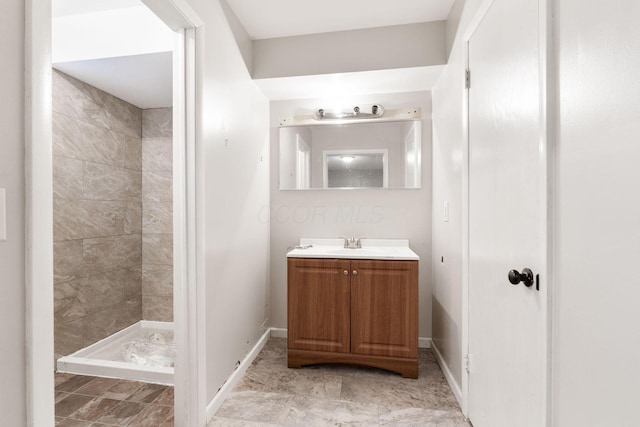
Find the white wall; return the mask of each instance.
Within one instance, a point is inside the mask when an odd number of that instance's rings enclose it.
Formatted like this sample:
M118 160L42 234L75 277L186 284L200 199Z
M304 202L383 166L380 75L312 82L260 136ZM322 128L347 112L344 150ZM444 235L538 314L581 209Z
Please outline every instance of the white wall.
M462 323L462 256L463 252L462 229L462 187L464 130L464 69L463 44L460 39L478 7L481 0L466 0L461 16L456 38L450 54L448 63L433 91L433 263L434 267L433 284L433 341L453 375L459 387L462 383L462 350L461 345ZM443 222L443 209L445 201L449 203L449 222Z
M172 51L173 47L173 32L156 16L146 6L142 5L137 7L130 7L57 17L52 20L52 37L54 41L52 57L53 63L127 56Z
M445 21L402 25L356 30L258 40L254 40L253 77L257 79L280 77L377 70L439 65L444 64L446 60L445 47Z
M25 200L24 161L24 24L25 20L23 0L3 0L0 4L0 53L3 59L3 65L0 69L0 89L3 99L0 105L0 133L2 137L0 144L0 188L6 188L7 204L7 241L0 241L0 339L2 346L0 353L0 411L3 426L26 426L26 401L25 330L25 275L24 204Z
M374 238L406 238L410 240L411 248L421 257L419 283L420 336L428 338L431 334L431 134L431 101L429 92L413 92L400 94L371 95L340 100L314 99L271 102L271 206L265 205L260 217L266 222L271 219L271 326L287 328L287 308L286 249L298 242L300 237L364 236ZM422 190L293 190L279 191L278 186L278 127L280 119L306 113L323 105L341 105L351 105L371 103L380 103L387 109L421 107L423 116L422 179Z
M553 334L553 397L555 426L638 426L638 388L640 376L637 366L640 359L640 280L635 270L640 252L640 142L640 112L638 71L640 64L640 2L629 0L601 4L576 0L555 1L555 29L558 66L557 126L555 208Z
M242 360L264 331L261 327L266 318L266 299L268 295L269 263L269 225L260 219L259 212L262 207L269 204L269 104L252 82L219 1L203 0L189 0L190 5L204 22L204 26L198 30L198 52L197 57L200 125L197 135L201 143L197 156L199 164L198 201L204 229L198 237L204 250L199 259L204 270L206 286L206 339L207 343L206 366L207 400L211 399L233 371L237 361Z

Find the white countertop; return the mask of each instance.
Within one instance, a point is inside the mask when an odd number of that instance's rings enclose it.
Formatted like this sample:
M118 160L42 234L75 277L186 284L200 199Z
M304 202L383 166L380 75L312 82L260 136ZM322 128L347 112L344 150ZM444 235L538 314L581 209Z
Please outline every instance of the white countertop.
M300 245L287 253L287 258L330 258L353 259L392 260L420 260L419 256L409 248L409 240L401 239L369 239L363 238L361 241L362 248L352 249L344 248L344 239L338 238L333 239L319 238L300 238Z

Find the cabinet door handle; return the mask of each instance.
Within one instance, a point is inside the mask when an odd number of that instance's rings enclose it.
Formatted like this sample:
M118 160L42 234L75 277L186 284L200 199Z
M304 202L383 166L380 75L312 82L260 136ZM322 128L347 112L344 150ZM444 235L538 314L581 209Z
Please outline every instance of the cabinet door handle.
M346 268L344 271L343 269L343 274L344 276L348 276L349 274L349 272Z
M358 270L353 269L355 270L352 271L352 273L354 276L358 274Z

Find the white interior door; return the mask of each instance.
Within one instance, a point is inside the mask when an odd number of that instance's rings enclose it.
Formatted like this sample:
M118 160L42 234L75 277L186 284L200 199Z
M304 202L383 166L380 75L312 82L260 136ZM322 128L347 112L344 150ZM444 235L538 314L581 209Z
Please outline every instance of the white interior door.
M468 42L470 75L469 104L469 367L468 414L474 427L527 426L543 427L546 422L547 343L546 280L546 143L541 96L540 60L541 46L538 2L529 0L493 0ZM525 267L533 270L533 286L511 284L507 274L513 269L521 273ZM536 290L536 274L541 278L540 289Z

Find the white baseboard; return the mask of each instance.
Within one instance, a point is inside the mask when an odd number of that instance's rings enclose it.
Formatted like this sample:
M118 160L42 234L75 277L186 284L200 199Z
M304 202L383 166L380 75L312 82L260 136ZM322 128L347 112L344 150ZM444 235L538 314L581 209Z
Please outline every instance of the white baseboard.
M271 335L269 336L276 338L287 338L287 329L285 328L271 328L270 331Z
M463 407L462 398L462 391L460 386L455 380L453 375L451 371L447 365L442 354L435 343L436 342L432 342L431 345L432 350L437 362L441 369L453 393L461 408Z
M227 380L209 403L207 406L207 423L211 420L217 411L222 405L230 393L237 384L267 342L270 336L271 329L268 329L262 336L251 350L245 357Z
M418 347L421 348L431 348L432 344L432 342L431 338L425 337L419 337L418 340Z

